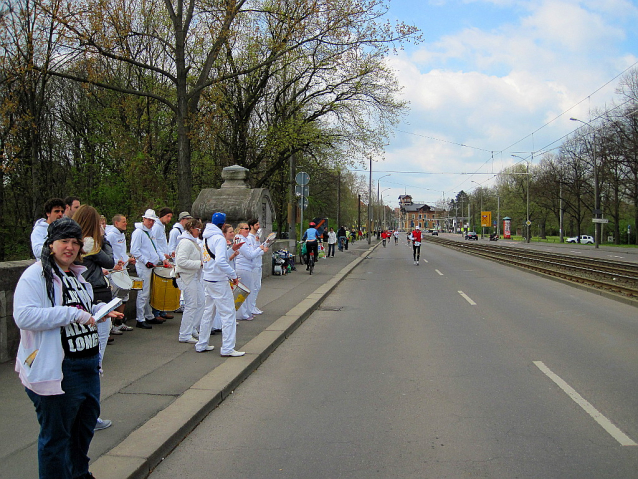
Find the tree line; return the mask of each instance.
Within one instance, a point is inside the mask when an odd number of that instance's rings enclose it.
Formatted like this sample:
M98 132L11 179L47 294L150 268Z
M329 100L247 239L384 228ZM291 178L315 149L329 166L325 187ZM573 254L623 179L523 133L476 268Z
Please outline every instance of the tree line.
M58 0L7 0L0 19L0 145L0 260L28 257L28 237L35 219L43 216L42 205L49 197L77 196L109 217L118 212L136 220L147 207L170 206L179 211L188 210L200 189L220 186L222 167L236 164L250 169L252 187L268 187L273 195L279 227L285 229L291 168L310 172L312 194L309 214L334 214L340 208L345 223L355 219L359 179L341 170L380 152L392 128L406 111L408 105L398 98L399 85L385 62L387 55L407 41L419 41L416 28L383 20L388 8L380 0L133 0L70 1ZM337 205L336 176L342 189L342 208Z
M539 153L540 162L531 164L531 156L498 174L494 187L478 188L471 193L461 192L449 202L451 217L461 208L466 218L469 203L473 227L480 229L480 201L484 211L492 211L493 221L499 202L501 218L508 216L512 218L512 228L523 232L527 216L528 181L529 185L529 218L532 223L531 232L533 236L560 235L561 215L564 235L573 236L584 234L594 235L593 219L597 217L607 219L601 242L606 242L608 236L613 237L613 244L638 244L636 229L638 222L638 70L634 69L623 75L617 88L617 104L603 111L593 111L590 118L574 119L575 131L566 137L556 152Z

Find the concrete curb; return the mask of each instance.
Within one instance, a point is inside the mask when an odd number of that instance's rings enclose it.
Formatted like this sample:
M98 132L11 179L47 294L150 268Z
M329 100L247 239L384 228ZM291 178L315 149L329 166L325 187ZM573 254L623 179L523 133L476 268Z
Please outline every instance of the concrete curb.
M108 477L112 479L132 479L145 478L184 438L240 384L265 361L274 350L302 324L351 271L359 265L379 244L368 249L342 269L331 279L322 285L241 348L247 352L245 356L238 358L229 358L198 381L168 406L133 432L118 445L98 458L91 466L92 473L97 477Z

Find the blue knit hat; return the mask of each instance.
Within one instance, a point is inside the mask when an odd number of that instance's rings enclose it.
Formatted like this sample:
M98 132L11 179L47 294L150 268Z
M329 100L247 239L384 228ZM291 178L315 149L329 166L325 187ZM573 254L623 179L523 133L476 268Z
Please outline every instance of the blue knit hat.
M213 224L220 227L225 223L226 219L226 214L221 212L217 212L213 214L211 221Z

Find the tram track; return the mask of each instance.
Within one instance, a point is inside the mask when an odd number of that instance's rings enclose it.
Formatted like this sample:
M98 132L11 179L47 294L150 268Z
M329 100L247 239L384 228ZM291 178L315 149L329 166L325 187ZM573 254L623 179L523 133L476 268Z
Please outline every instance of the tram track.
M528 270L557 279L595 289L609 294L616 299L624 299L638 307L638 264L565 254L560 254L535 250L500 245L466 241L460 241L437 237L424 236L424 241L455 249L459 251Z

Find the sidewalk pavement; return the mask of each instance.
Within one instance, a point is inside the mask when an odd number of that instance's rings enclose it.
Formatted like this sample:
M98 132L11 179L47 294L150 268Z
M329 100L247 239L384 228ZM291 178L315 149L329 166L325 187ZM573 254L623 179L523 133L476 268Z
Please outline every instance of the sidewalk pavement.
M298 265L296 272L282 276L269 276L264 279L257 306L265 312L253 321L240 321L237 328L237 350L246 351L246 356L238 358L222 358L219 353L221 338L219 334L211 336L210 344L215 346L214 351L196 354L193 344L178 343L178 333L181 315L149 330L136 329L115 337L115 342L106 349L103 365L101 417L113 420L112 426L95 434L89 454L92 459L91 471L97 479L143 478L226 397L268 357L321 303L325 298L368 254L379 243L373 239L370 246L365 240L351 243L348 251L337 252L335 257L319 260L312 276L308 274L303 265ZM3 439L0 444L0 478L38 478L37 441L39 429L34 409L14 370L14 361L0 364L0 435Z

